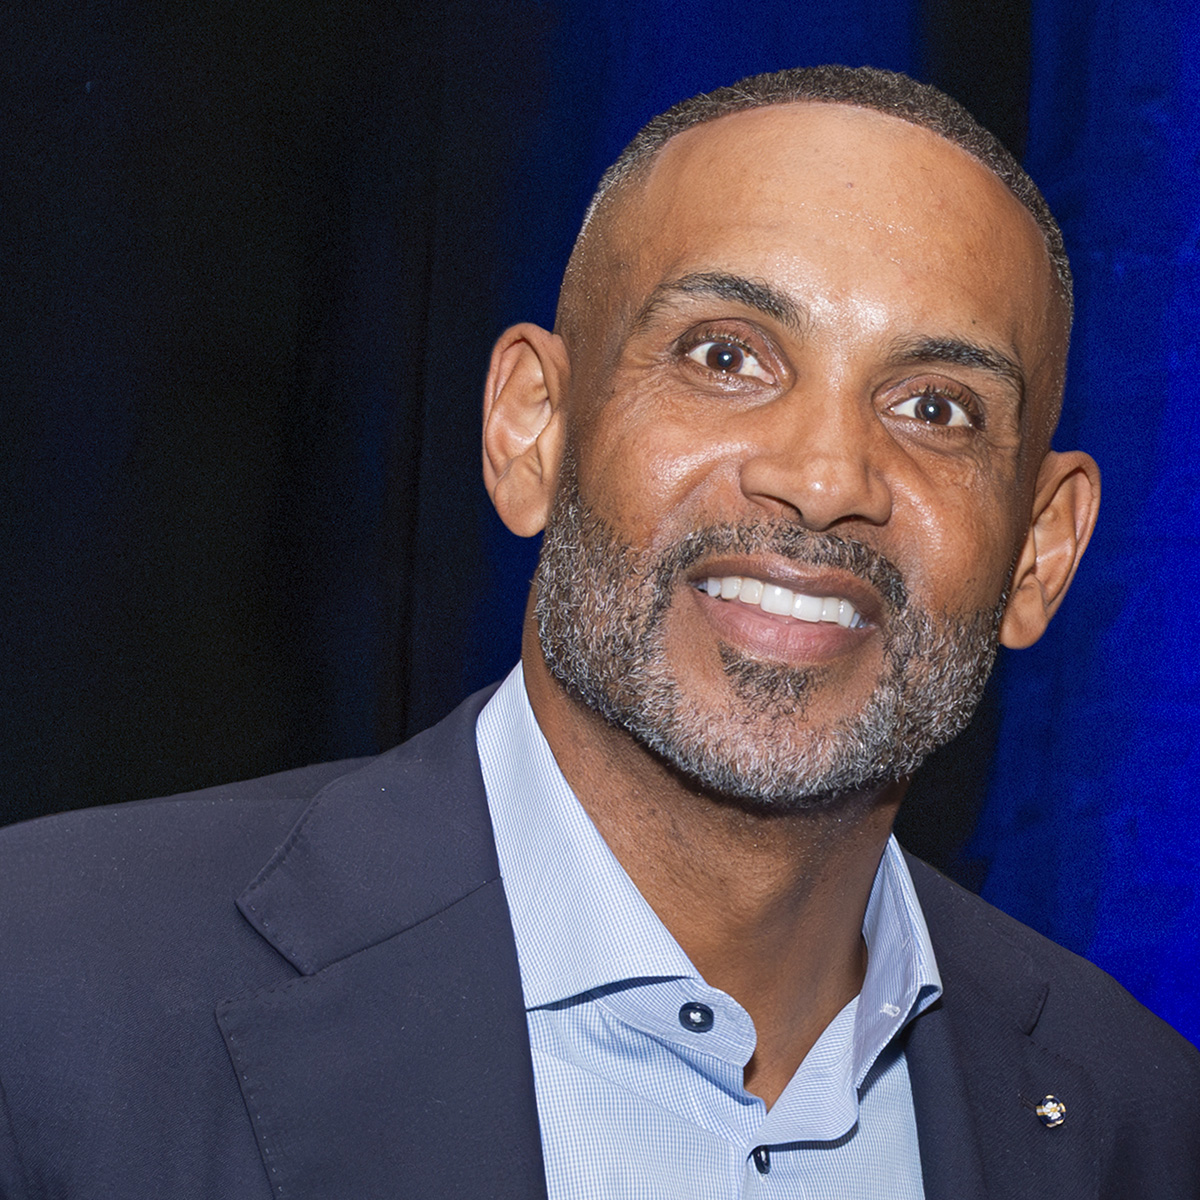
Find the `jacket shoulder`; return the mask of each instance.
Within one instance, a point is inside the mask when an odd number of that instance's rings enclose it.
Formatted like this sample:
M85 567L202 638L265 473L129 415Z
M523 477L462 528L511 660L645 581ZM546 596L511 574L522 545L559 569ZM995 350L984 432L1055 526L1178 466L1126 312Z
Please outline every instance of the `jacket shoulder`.
M409 873L436 872L436 858L414 842L400 859L386 819L401 810L426 827L437 822L429 799L449 785L454 761L478 772L470 707L448 729L430 731L376 758L327 764L170 797L66 813L0 829L0 1149L0 1195L256 1196L270 1190L239 1080L215 1014L227 1005L254 995L282 993L297 983L298 968L242 913L238 900L270 871L277 883L307 869L311 908L335 925L366 885L369 851L386 864L359 907L374 915ZM335 884L352 894L339 902Z
M102 925L122 943L121 924L140 903L179 913L216 906L241 926L234 902L298 832L326 821L360 836L354 846L364 854L377 839L361 827L380 820L369 804L386 786L388 807L414 808L405 799L429 789L430 777L447 774L446 761L464 758L473 748L474 719L491 690L472 696L443 722L379 756L336 761L172 796L64 812L0 829L0 909L8 918L0 928L0 953L14 949L11 938L29 937L28 952L34 952L52 930Z
M1036 1042L1060 1056L1080 1064L1121 1107L1144 1112L1161 1106L1166 1121L1175 1122L1185 1112L1189 1123L1200 1126L1200 1054L1194 1046L1144 1006L1104 970L1031 929L945 877L926 864L909 856L908 860L947 989L962 986L987 997Z
M236 909L235 899L287 837L317 793L362 765L351 759L174 796L56 814L0 829L0 910L6 914L0 930L0 961L27 979L58 978L72 961L80 967L94 961L130 967L140 958L184 969L242 943L253 953L253 940Z
M169 796L53 814L0 829L0 888L15 900L27 889L38 890L39 881L53 875L59 887L73 878L95 885L106 870L119 873L140 861L165 869L169 859L185 871L189 862L210 864L214 855L257 864L282 840L305 806L326 786L370 760L346 760L277 773L256 779Z

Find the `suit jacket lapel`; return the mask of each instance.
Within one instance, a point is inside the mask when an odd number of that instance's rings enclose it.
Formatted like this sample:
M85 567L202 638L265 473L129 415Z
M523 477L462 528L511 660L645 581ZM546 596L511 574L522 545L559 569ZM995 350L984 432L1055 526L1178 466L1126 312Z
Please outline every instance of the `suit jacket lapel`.
M238 902L248 920L300 973L286 984L229 1001L217 1013L274 1190L288 1197L480 1197L522 1200L546 1195L527 1032L517 964L474 742L475 719L487 696L481 693L432 730L328 786L313 802L292 835ZM946 985L945 996L910 1026L907 1049L927 1200L1016 1200L1047 1193L1059 1200L1096 1196L1101 1122L1087 1071L1038 1044L1035 1032L1047 989L1016 940L980 917L979 902L915 860L909 860ZM1062 1127L1048 1129L1033 1109L1047 1095L1057 1095L1069 1108Z
M1060 1200L1097 1196L1102 1121L1088 1071L1037 1042L1037 1026L1050 985L1035 973L1029 956L1003 930L999 913L995 924L981 918L979 901L912 858L909 862L945 985L943 998L911 1025L906 1046L927 1200L1022 1200L1035 1195L1051 1195ZM1035 1110L1047 1095L1058 1097L1067 1107L1067 1117L1059 1127L1048 1127Z
M301 973L286 984L223 1004L217 1014L254 1125L268 1178L279 1195L291 1197L534 1197L546 1195L529 1048L517 962L474 745L474 721L486 696L477 696L433 730L334 783L317 797L290 838L238 902L247 918Z

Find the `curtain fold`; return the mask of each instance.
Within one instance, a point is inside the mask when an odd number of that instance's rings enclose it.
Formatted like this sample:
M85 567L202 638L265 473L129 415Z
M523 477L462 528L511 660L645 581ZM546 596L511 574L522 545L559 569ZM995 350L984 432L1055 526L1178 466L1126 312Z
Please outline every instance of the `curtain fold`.
M1021 152L1063 223L1078 277L1079 320L1060 444L1093 450L1106 474L1101 527L1073 591L1041 646L1006 658L971 731L922 770L902 822L909 844L1019 917L1098 960L1194 1039L1200 1039L1197 765L1197 452L1198 20L1185 6L1094 0L814 0L811 4L549 0L329 0L129 5L53 0L2 17L0 224L0 487L0 774L8 783L0 820L193 788L312 761L373 752L428 724L513 663L536 545L510 537L492 514L479 479L479 392L492 339L516 319L551 324L558 281L592 186L640 123L675 100L753 72L832 60L905 69L954 93Z
M1200 653L1192 633L1200 613L1200 516L1197 342L1200 217L1200 14L1187 4L1071 3L1066 0L1037 0L1034 11L1028 166L1060 219L1075 272L1078 311L1059 446L1088 448L1103 469L1103 499L1098 530L1067 601L1042 644L1005 662L1002 723L989 801L972 849L989 863L983 895L1004 909L1115 973L1140 999L1200 1043L1200 751Z

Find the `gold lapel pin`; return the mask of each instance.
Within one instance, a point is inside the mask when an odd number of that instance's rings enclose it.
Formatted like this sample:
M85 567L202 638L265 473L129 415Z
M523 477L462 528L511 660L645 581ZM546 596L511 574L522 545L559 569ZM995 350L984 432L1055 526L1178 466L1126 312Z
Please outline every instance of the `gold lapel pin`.
M1065 1120L1066 1107L1058 1098L1052 1095L1046 1095L1041 1102L1035 1108L1036 1114L1046 1127L1053 1128L1060 1126Z

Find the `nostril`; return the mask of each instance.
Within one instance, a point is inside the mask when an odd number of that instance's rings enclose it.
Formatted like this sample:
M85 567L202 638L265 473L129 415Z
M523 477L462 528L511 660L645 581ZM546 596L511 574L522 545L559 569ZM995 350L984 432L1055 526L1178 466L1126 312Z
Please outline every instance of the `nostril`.
M891 492L885 480L860 454L810 454L788 458L781 455L761 456L745 462L741 475L742 491L747 498L772 515L799 522L813 529L825 529L841 521L853 519L881 525L889 519L892 507Z

